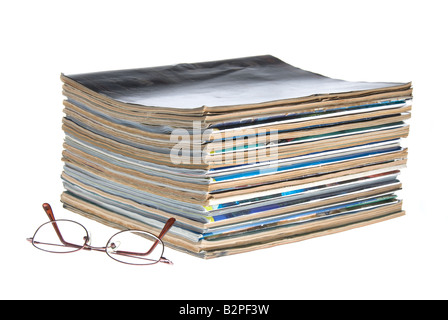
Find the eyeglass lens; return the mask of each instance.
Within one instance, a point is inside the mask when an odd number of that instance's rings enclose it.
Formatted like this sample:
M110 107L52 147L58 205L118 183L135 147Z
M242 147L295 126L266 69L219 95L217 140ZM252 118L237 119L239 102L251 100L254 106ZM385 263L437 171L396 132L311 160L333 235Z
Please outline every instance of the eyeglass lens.
M56 221L51 221L44 224L37 230L33 238L33 245L39 249L50 252L57 253L67 253L80 250L85 246L88 239L88 234L86 229L81 224L68 220L58 220Z
M133 230L129 230L127 231L123 231L116 234L110 239L106 247L106 253L113 259L124 263L131 264L145 265L157 263L163 255L164 247L163 242L152 234L143 231Z

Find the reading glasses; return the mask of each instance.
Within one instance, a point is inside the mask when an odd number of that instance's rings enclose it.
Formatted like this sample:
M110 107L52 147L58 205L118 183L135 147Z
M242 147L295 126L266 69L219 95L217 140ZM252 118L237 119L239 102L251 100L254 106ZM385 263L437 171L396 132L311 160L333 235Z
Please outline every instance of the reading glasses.
M169 230L175 222L174 218L169 218L158 236L142 230L127 230L121 231L113 235L108 241L105 247L95 247L90 245L91 238L86 228L79 223L71 220L60 219L56 220L51 206L47 203L43 203L43 208L50 220L39 227L32 238L27 238L35 247L41 250L54 253L69 253L84 250L104 252L110 257L115 260L126 264L137 265L151 265L160 262L172 265L171 261L163 257L164 245L161 239Z

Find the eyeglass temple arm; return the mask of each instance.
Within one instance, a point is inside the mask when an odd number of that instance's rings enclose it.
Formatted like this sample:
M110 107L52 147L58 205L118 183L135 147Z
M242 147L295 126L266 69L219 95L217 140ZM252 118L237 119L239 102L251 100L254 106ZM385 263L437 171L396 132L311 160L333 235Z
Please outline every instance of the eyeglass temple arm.
M166 223L159 235L159 239L162 239L164 236L169 230L175 222L176 221L175 218L170 218ZM172 265L173 264L172 261L169 260L163 257L162 256L160 262L161 262ZM150 250L148 254L153 251L157 243L156 242Z
M176 220L175 218L170 218L165 224L164 228L161 231L158 237L161 240L164 236L170 229L172 227ZM143 255L149 255L155 248L158 244L158 242L154 242L153 246L150 248L148 252Z
M54 221L56 220L50 204L46 203L45 202L42 206L50 221ZM57 234L57 235L61 242L65 245L72 246L72 244L65 241L58 227L56 222L52 224L54 229Z
M160 239L162 239L164 236L170 229L172 227L176 220L175 218L170 218L165 224L164 228L161 231L158 237Z

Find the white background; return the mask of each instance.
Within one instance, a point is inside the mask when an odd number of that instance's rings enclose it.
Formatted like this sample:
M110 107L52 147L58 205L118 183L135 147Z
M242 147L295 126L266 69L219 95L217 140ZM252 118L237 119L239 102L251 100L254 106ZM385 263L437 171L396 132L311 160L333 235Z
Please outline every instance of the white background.
M448 299L448 231L448 217L446 184L447 112L447 23L444 1L309 1L308 5L295 1L95 1L42 1L2 1L0 6L1 58L1 143L0 298L7 299ZM38 251L25 241L46 218L41 206L43 202L51 203L58 218L70 218L84 223L93 234L93 244L102 245L113 230L64 210L59 200L62 184L60 179L63 133L61 129L62 103L60 73L76 73L234 58L269 53L295 66L332 77L348 80L414 82L414 103L410 135L407 141L410 154L407 168L402 174L405 217L338 234L244 254L204 261L167 248L166 256L175 262L174 266L132 267L117 263L100 253L82 252L70 255L53 255Z

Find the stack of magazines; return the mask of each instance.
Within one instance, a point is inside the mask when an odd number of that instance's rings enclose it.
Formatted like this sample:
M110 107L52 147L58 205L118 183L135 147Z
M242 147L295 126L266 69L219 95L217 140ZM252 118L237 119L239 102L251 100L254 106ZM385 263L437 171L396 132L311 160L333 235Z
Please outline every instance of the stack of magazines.
M113 227L124 229L139 229L158 234L167 219L174 217L177 221L163 240L167 246L203 258L211 258L254 250L330 234L386 220L403 215L402 201L397 194L402 187L398 177L407 160L407 150L400 141L408 135L412 96L412 83L357 82L334 79L294 67L272 56L267 55L218 61L70 75L61 75L65 97L63 127L65 134L62 177L64 189L61 199L65 208Z

